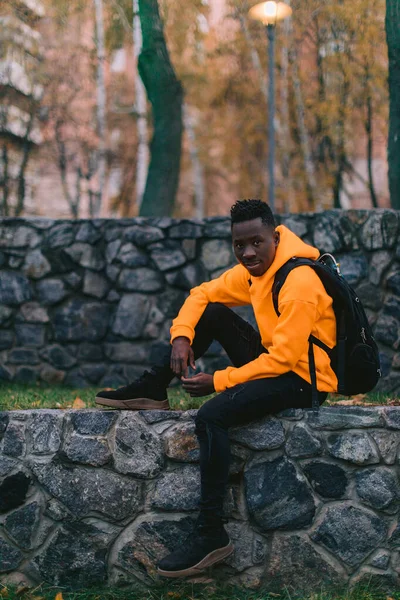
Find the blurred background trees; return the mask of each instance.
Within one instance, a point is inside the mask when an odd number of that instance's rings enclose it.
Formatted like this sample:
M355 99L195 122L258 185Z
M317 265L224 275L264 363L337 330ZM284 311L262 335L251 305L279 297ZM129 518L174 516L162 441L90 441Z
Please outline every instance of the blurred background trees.
M175 0L17 0L6 0L6 9L0 8L0 23L10 15L34 32L41 52L28 51L15 36L8 42L1 36L0 106L18 105L30 127L15 135L2 117L0 124L0 205L2 214L43 214L47 216L118 216L151 215L198 216L224 214L238 197L266 197L267 115L267 40L262 26L248 20L249 0L189 0L184 4ZM389 206L387 150L389 110L388 84L388 48L385 43L385 0L355 0L351 3L292 0L293 18L277 26L276 206L280 212L359 207ZM400 202L399 96L391 105L391 133L388 140L392 204ZM12 55L19 62L23 51L33 58L26 69L32 82L40 82L40 94L18 91L4 77L4 64ZM399 24L395 22L399 0L387 0L388 14L386 28L392 72L389 83L399 95ZM26 174L29 162L29 194L26 185L11 183L10 148L20 167L13 168L15 182L21 181L18 168ZM153 138L151 162L147 151ZM137 73L141 71L147 94ZM141 52L141 69L136 65Z

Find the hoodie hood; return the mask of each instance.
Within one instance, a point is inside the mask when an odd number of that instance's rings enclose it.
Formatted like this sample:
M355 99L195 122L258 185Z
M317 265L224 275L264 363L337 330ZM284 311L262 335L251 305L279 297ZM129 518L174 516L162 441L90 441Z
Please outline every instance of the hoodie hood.
M304 242L295 234L284 225L280 225L275 230L280 233L280 240L276 250L275 258L268 270L260 277L251 277L252 284L256 289L261 290L261 288L266 292L268 287L272 284L276 273L290 258L295 257L309 258L315 260L319 257L320 253L318 249Z

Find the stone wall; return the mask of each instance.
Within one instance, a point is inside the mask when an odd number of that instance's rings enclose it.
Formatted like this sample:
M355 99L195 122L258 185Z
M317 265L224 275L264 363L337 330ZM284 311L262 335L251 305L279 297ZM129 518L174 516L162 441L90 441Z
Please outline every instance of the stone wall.
M168 345L170 321L177 313L190 288L219 274L235 263L230 242L230 224L227 218L211 218L200 221L137 218L123 220L57 221L42 219L1 219L0 227L0 379L27 382L41 381L78 386L120 386L133 379L162 354ZM400 390L400 274L399 213L382 209L371 211L328 211L323 213L283 216L278 218L307 242L315 244L322 251L333 252L340 260L343 273L356 288L366 307L380 345L384 378L380 385L383 390L396 391ZM208 369L224 368L227 363L219 347L213 345L201 367ZM241 313L251 319L250 310Z
M75 588L97 585L151 584L155 577L153 565L191 533L199 498L198 445L193 431L196 411L178 412L149 411L134 412L87 410L26 410L0 413L0 570L3 580L9 576ZM375 582L392 590L399 585L400 561L399 481L400 407L324 407L319 412L291 410L231 431L232 452L231 473L225 508L229 530L236 552L208 574L213 578L249 587L266 585L271 589L317 589L322 586Z

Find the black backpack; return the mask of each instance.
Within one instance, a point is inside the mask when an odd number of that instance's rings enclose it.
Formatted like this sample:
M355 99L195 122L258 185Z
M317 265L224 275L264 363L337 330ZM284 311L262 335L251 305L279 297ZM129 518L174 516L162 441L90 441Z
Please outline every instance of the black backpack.
M375 387L381 375L379 351L362 304L356 293L340 273L339 265L331 254L325 254L315 261L310 259L294 257L285 263L276 273L272 290L274 308L279 317L278 302L279 292L285 282L286 278L292 269L304 265L312 267L321 280L327 292L332 298L337 327L337 340L335 348L330 348L311 334L309 338L309 361L312 390L312 406L315 411L319 407L313 345L320 347L329 355L332 367L338 379L338 393L344 395L352 395L369 392Z

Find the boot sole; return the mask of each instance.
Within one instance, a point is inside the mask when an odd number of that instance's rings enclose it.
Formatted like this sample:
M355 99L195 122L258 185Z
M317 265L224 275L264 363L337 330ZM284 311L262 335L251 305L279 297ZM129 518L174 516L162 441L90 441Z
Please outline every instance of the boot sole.
M107 399L102 397L96 396L95 403L100 405L128 410L169 410L169 403L168 399L162 401L158 401L148 398L141 398L122 400Z
M157 570L158 574L165 577L174 578L197 575L205 569L210 567L223 560L232 554L234 550L234 544L230 543L226 546L210 553L197 564L189 568L178 571L166 571L158 568Z

